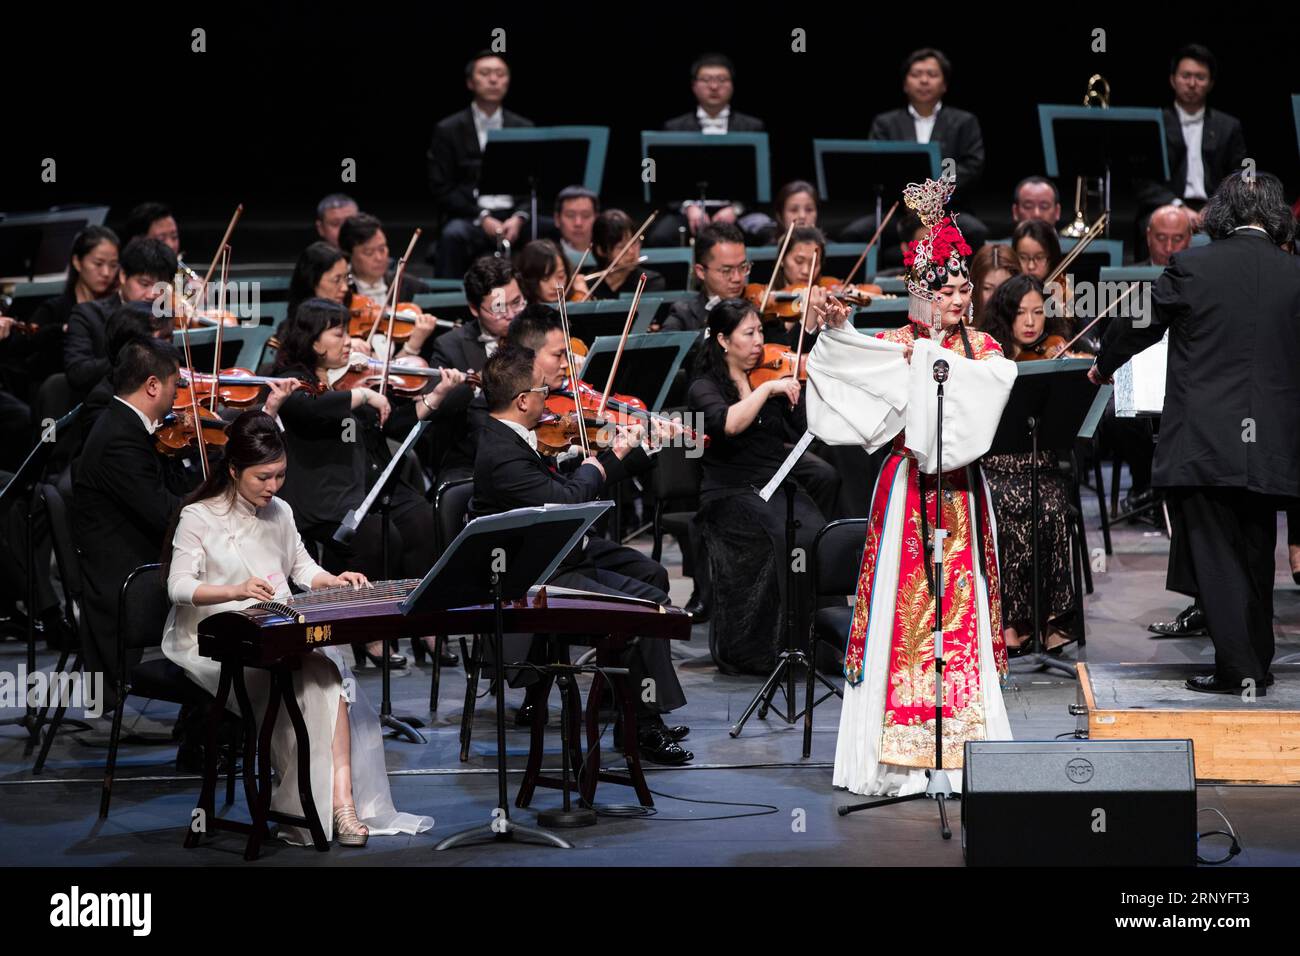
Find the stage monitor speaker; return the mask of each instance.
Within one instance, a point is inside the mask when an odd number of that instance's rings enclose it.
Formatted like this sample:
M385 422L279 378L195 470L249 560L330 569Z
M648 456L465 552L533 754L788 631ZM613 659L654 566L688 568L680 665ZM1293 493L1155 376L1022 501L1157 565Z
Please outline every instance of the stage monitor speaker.
M1070 740L1066 741L986 741L966 743L962 778L961 821L963 852L968 866L1191 866L1195 864L1197 800L1192 740Z

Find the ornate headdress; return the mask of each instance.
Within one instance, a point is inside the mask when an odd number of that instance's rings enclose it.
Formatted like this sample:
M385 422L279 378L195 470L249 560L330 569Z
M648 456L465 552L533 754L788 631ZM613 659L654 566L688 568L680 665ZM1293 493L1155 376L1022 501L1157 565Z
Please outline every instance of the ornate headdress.
M911 183L904 189L904 202L918 217L927 230L925 236L909 244L903 263L908 269L906 285L909 293L909 314L912 320L927 326L931 325L930 304L936 297L938 291L953 274L968 276L967 256L972 252L955 223L944 212L956 185L951 179L927 180L920 184Z

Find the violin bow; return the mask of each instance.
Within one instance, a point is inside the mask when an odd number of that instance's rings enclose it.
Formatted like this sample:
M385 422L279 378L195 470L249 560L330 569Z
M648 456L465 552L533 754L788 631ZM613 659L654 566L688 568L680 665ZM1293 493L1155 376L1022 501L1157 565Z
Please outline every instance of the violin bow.
M899 204L896 200L878 226L874 234L844 280L843 285L846 287L850 285L857 270L863 266L869 253L882 234L884 229L894 214Z
M1111 314L1114 309L1138 289L1141 283L1133 283L1125 293L1114 300L1095 318L1074 337L1065 344L1054 358L1059 359L1065 357L1067 350L1101 320Z
M226 247L237 223L242 216L243 206L240 202L235 210L214 256L210 263L206 274L200 285L197 295L197 300L201 305L204 300L206 290L222 252Z
M768 302L782 264L783 259L795 226L793 220L788 227L776 259L773 270L758 309L761 318Z
M811 299L811 282L808 291L804 298L803 307L803 312L800 323L800 329L795 357L793 373L796 383L798 382L803 342L805 333L807 317ZM810 275L816 275L818 263L816 250L813 254Z
M583 451L584 458L590 457L590 448L587 439L584 417L582 413L576 368L572 352L570 330L564 294L557 294L557 306L560 314L565 342L566 364L571 392L574 400L575 413L578 418L578 428L579 444Z
M612 386L637 310L642 293L648 281L648 276L643 272L638 282L616 353L614 357L601 400L596 411L596 417L599 422L604 412Z
M572 274L568 279L564 288L564 297L567 298L577 278L581 274L581 269L591 251L590 245L582 254L579 261L573 270Z
M634 243L638 241L658 215L657 209L646 219L638 230L628 239L593 285L588 290L582 301L587 301L618 263Z
M1103 213L1098 219L1062 259L1056 268L1043 280L1043 286L1047 287L1060 277L1074 262L1090 243L1100 235L1107 223L1108 213Z
M215 348L213 372L214 386L210 398L209 411L216 415L216 406L222 351L222 347L226 294L229 264L232 252L229 244L225 244L220 251L221 263L221 272L217 318L217 327L215 335Z
M181 324L182 340L185 360L190 380L190 408L200 453L201 468L204 481L209 477L209 463L202 433L202 429L196 393L197 387L197 375L193 363L188 335L188 320Z
M378 313L366 338L366 345L372 347L373 339L383 318L385 310L389 312L386 338L391 352L392 341L391 337L400 290L400 282L407 262L423 229L417 227L414 232L405 251L396 266L392 286L388 291Z

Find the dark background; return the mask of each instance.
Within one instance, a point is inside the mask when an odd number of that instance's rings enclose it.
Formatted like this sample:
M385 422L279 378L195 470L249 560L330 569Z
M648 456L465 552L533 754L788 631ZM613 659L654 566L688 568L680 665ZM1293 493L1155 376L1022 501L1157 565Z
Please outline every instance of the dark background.
M902 104L899 62L913 47L938 45L955 64L945 103L975 111L983 127L989 165L977 192L965 199L1001 235L1014 182L1043 168L1036 103L1080 103L1089 74L1100 71L1111 83L1113 105L1167 105L1170 52L1186 41L1204 42L1219 55L1220 73L1210 104L1240 117L1257 168L1279 173L1294 196L1300 168L1290 102L1294 45L1287 27L1251 5L1235 16L1191 6L1165 6L1158 14L1098 10L1044 14L1013 5L930 5L899 8L741 4L497 5L367 5L344 7L269 3L254 7L154 8L122 5L79 14L48 5L10 33L5 56L7 136L0 158L0 210L25 211L72 202L108 202L114 225L136 201L159 198L177 209L186 250L200 262L237 201L247 210L234 244L237 255L292 259L307 237L315 201L340 188L394 225L432 225L435 216L425 177L425 152L434 122L468 103L462 74L467 56L489 44L493 27L504 27L513 77L507 106L543 125L566 123L612 126L603 197L640 211L639 131L694 107L687 76L692 58L703 50L724 50L737 62L735 108L764 118L771 137L774 190L788 178L813 178L812 137L865 137L873 114ZM344 156L357 159L358 182L342 185L338 173ZM40 182L41 159L58 160L57 184ZM207 29L207 53L192 54L190 30ZM791 53L791 29L806 29L808 53ZM1093 28L1106 29L1107 52L1091 53ZM1073 183L1065 185L1064 219L1072 215ZM858 212L834 209L831 219Z

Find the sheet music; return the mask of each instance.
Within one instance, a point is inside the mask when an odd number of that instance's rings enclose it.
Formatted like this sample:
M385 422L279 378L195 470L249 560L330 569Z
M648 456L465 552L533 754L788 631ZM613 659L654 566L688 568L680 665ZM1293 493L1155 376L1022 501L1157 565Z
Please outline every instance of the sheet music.
M1117 417L1131 418L1144 415L1160 415L1163 410L1167 371L1168 335L1167 331L1161 341L1140 352L1114 373L1114 389L1115 411Z

